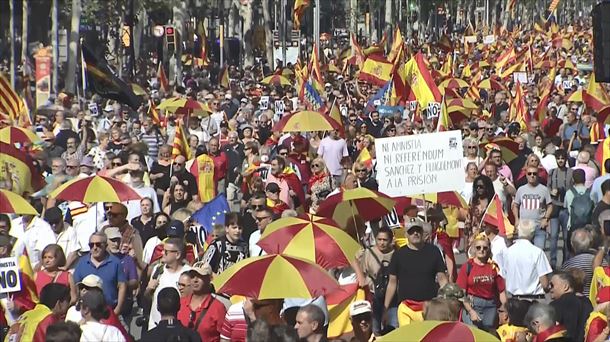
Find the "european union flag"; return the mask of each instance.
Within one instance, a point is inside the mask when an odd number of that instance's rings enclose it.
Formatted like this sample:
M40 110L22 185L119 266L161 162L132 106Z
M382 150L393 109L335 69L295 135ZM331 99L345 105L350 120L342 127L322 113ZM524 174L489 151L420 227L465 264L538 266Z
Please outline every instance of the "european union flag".
M224 193L221 193L212 200L204 205L203 207L192 214L191 218L200 224L205 229L207 233L211 233L212 229L215 224L225 224L225 213L231 212L230 211L229 205Z

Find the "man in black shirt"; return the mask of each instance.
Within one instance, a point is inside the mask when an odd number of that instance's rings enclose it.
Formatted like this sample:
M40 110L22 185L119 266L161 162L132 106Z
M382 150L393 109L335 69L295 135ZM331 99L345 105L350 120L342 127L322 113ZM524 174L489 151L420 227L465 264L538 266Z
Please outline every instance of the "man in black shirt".
M576 295L574 289L575 280L571 275L565 272L557 272L552 277L550 283L550 294L553 301L549 304L555 309L557 322L565 327L569 336L574 341L584 341L585 326L588 318L593 309L592 305L587 297L581 297Z
M610 209L610 179L603 181L601 187L602 197L601 201L597 204L592 213L591 219L591 223L598 228L602 228L603 223L599 221L600 215L603 211Z
M153 341L173 341L196 342L200 342L201 338L194 330L185 328L177 318L177 314L180 308L180 297L178 291L172 287L168 287L161 290L157 297L157 307L161 315L161 320L156 327L146 332L144 332L140 341L144 342Z
M414 320L422 320L421 312L423 308L423 302L434 298L437 294L438 288L444 286L448 281L446 273L446 267L439 249L433 245L425 242L423 235L423 227L417 221L406 224L408 244L393 254L389 267L389 279L383 308L386 312L398 290L398 299L400 303L398 311L399 325L407 324ZM416 314L413 315L401 315L401 307Z

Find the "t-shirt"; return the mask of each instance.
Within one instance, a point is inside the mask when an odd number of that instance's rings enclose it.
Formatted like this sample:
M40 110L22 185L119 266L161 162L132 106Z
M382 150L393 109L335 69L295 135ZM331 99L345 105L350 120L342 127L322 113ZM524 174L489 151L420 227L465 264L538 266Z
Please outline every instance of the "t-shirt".
M337 139L337 140L327 137L322 139L318 148L317 154L322 157L329 171L332 175L337 176L342 174L342 170L341 161L343 157L347 157L348 155L347 145L344 139Z
M446 266L438 248L433 245L427 243L419 250L412 249L408 246L403 247L393 254L389 267L389 274L397 277L398 283L398 297L400 302L407 300L426 301L431 299L437 295L438 287L436 280L437 273L446 271Z
M478 264L471 259L460 268L456 283L470 295L490 300L493 300L498 298L499 293L505 290L505 283L503 278L498 273L497 266L492 262L481 265ZM468 272L468 265L470 265L470 272Z
M539 184L534 186L527 184L518 188L515 198L514 203L519 206L519 215L521 219L529 219L534 221L538 226L545 213L547 204L551 203L551 198L550 193L546 186Z
M599 223L599 218L602 212L606 210L610 209L610 204L605 203L604 201L600 201L595 207L592 214L591 221L592 224L599 228L602 228L600 221Z

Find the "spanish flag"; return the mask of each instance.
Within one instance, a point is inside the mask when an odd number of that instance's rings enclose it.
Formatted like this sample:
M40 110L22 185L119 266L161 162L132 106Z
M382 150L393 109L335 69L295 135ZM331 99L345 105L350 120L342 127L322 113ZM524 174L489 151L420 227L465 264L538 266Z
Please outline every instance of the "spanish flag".
M228 89L230 84L229 76L228 72L228 68L229 67L225 66L220 73L218 79L218 84L222 87L226 89Z
M542 93L541 97L535 112L534 116L541 124L545 117L546 112L548 103L550 102L551 96L552 91L554 86L554 81L556 73L556 67L552 67L548 76L548 81L546 86Z
M372 158L368 149L368 148L364 147L360 152L356 160L357 163L361 163L365 165L368 169L372 167Z
M582 94L585 105L590 108L597 112L598 112L604 107L610 104L610 97L602 87L595 80L595 76L592 72L589 82L588 88Z
M364 290L358 288L358 284L349 284L345 285L342 285L339 290L333 292L325 297L328 309L329 315L328 338L333 339L353 331L349 309L351 304L356 301L365 299L365 294Z
M419 52L407 62L403 68L401 78L405 80L405 82L413 93L418 102L420 108L426 108L430 102L440 102L442 98L440 92L429 71L425 66L424 55Z
M0 73L0 116L8 116L12 122L17 122L24 121L20 118L29 117L27 109L23 100L12 87L7 79Z
M602 313L597 311L593 311L589 316L586 323L585 328L585 342L593 342L600 336L602 332L608 325L608 317Z
M392 76L393 67L394 65L382 57L375 55L370 55L365 61L360 71L359 78L361 80L381 87L385 85Z
M507 237L512 237L514 233L514 226L510 222L507 215L503 212L502 203L499 198L498 194L495 194L491 202L488 206L484 214L483 222L497 227L499 231L499 235Z
M440 114L438 118L437 127L437 132L441 132L450 130L451 124L451 119L449 115L447 104L445 99L444 96L441 102L441 110Z
M301 25L301 19L303 15L305 10L310 6L310 0L295 0L294 4L293 13L293 28L299 30Z
M515 326L508 324L503 324L496 330L500 338L501 342L516 342L517 334L518 333L522 333L524 334L528 332L528 329L524 327Z
M173 143L172 156L174 158L180 155L184 156L188 160L192 159L192 154L188 142L188 138L184 130L183 126L182 121L178 121L176 129Z
M413 300L405 300L399 304L397 312L398 317L399 327L407 325L414 322L419 322L423 321L424 301L421 302Z
M214 180L214 162L212 158L206 154L202 154L195 158L189 170L195 178L197 182L198 192L201 202L206 203L215 198L216 194L216 183Z
M137 111L142 103L142 99L135 95L131 87L114 74L103 57L98 58L84 43L82 46L82 55L85 66L86 80L87 86L94 92L100 95L101 97L115 100L125 104Z
M13 145L2 142L0 142L0 180L6 181L5 176L10 174L12 179L12 191L20 195L24 193L33 193L41 189L45 186L45 182L41 175L34 166L30 156L22 151L17 149Z
M590 288L589 297L594 307L598 304L598 298L599 294L603 291L610 291L610 266L599 266L594 269Z
M392 46L387 58L390 63L394 63L400 56L404 42L402 34L398 25L397 24L394 34L394 38Z

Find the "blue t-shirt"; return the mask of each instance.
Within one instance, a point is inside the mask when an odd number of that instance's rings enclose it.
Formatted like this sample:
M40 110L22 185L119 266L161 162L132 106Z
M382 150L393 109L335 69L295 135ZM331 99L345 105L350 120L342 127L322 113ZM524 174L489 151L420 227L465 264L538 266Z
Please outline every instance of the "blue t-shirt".
M578 137L584 137L588 138L590 133L587 127L581 122L577 122L573 124L565 126L563 134L562 139L569 141L574 133L579 129ZM574 139L572 146L572 151L580 149L582 143L578 139Z
M91 261L91 256L89 252L80 258L75 268L73 276L75 283L81 282L83 278L90 274L94 274L100 277L103 282L103 291L105 299L108 305L115 306L118 300L118 283L126 283L126 276L120 260L116 257L112 255L108 255L106 259L96 268Z

